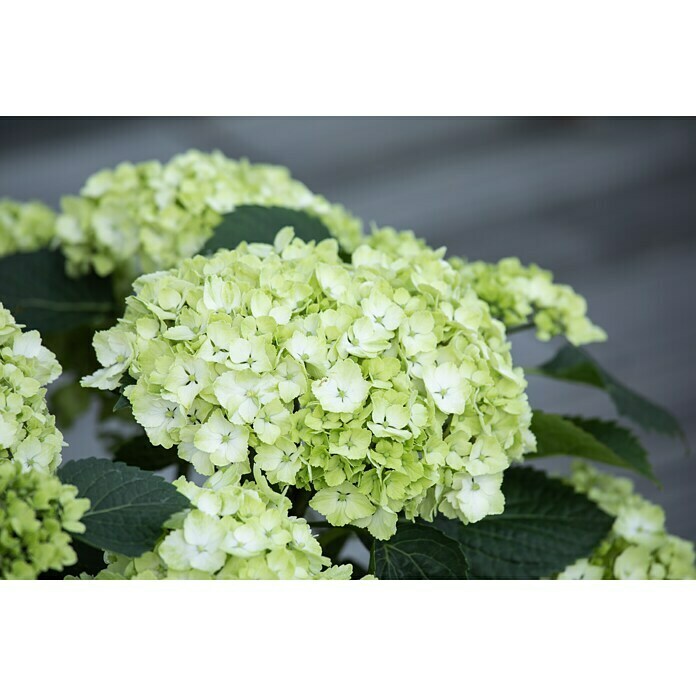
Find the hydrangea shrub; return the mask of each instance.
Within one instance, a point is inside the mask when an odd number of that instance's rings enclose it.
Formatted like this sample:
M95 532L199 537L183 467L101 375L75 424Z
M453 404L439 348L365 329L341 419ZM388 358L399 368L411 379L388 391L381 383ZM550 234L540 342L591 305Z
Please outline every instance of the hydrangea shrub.
M518 462L552 454L584 457L653 477L653 468L633 432L610 421L573 419L530 409L524 372L514 361L510 334L532 327L540 340L563 343L556 357L533 371L544 377L585 384L606 391L622 417L671 437L682 433L673 416L623 385L578 346L606 340L606 333L588 318L586 300L543 269L509 258L494 264L449 257L412 233L376 226L366 235L361 221L292 178L287 170L190 150L167 162L126 163L91 176L77 196L65 196L58 214L38 203L0 202L0 315L0 578L37 577L49 570L66 577L128 579L510 578L673 579L695 577L693 544L666 533L664 512L633 492L630 482L577 463L568 484ZM57 406L85 395L76 382L101 393L101 419L122 424L111 431L113 459L92 458L60 464L63 439L46 404L46 389L62 372L55 355L43 345L38 329L66 361ZM365 545L370 564L345 555L349 538ZM96 371L85 356L92 342L99 366ZM138 430L126 442L123 422Z

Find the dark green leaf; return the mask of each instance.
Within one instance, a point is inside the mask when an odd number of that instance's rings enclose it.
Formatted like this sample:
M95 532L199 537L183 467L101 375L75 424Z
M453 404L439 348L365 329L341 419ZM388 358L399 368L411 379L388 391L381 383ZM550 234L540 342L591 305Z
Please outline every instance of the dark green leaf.
M474 524L464 525L460 521L437 517L433 524L447 536L459 544L469 564L471 579L534 579L552 576L579 559L589 556L609 532L614 520L588 499L560 480L551 478L543 472L527 467L515 466L505 472L502 490L506 498L505 511L500 515L489 516Z
M633 433L626 428L612 421L606 421L599 419L586 419L578 417L568 418L572 423L591 435L614 453L620 457L622 461L629 465L624 468L629 468L655 481L655 476L646 451Z
M644 429L660 432L667 435L680 437L686 442L684 434L677 420L671 413L628 388L606 372L586 351L567 344L548 362L528 372L540 375L595 387L604 390L612 400L619 414L631 420Z
M127 464L148 471L157 471L174 464L178 465L182 463L189 466L179 458L175 448L167 449L163 447L153 445L145 434L135 437L119 446L115 453L114 458Z
M79 326L98 323L114 311L114 305L110 280L91 274L74 279L67 276L64 269L65 259L60 252L44 249L36 252L11 255L0 259L0 300L13 314L17 322L40 331L64 331Z
M175 513L186 508L190 502L173 485L156 475L122 463L103 459L90 458L68 462L58 469L58 476L64 483L76 485L80 496L90 499L92 505L82 519L86 527L85 533L75 537L92 546L130 556L137 556L152 549L161 535L163 524Z
M442 579L468 579L467 560L458 545L433 526L420 523L403 522L397 528L397 532L391 539L384 541L374 540L374 569L377 578L394 580L407 579L427 580Z
M330 237L329 230L320 219L304 211L277 207L247 205L237 207L234 211L224 216L222 221L204 247L201 253L211 253L220 249L233 249L241 242L272 244L277 233L286 226L294 227L295 236L306 241L320 241Z
M612 422L595 419L589 420L534 411L531 428L537 438L537 452L526 456L529 458L561 455L585 458L638 472L651 479L656 480L645 451L632 433L627 429Z

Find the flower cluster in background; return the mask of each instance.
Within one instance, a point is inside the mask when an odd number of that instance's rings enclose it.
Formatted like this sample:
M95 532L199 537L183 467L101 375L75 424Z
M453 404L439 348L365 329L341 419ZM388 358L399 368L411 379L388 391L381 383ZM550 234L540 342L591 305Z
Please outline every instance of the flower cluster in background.
M57 224L57 235L72 274L81 274L93 269L102 276L114 273L129 282L144 273L171 268L183 259L193 256L201 249L225 214L242 205L278 206L307 211L319 217L344 248L350 251L358 244L362 233L362 223L340 206L331 204L322 197L314 194L302 183L293 179L286 168L227 159L220 151L209 154L193 150L176 156L166 164L154 161L136 164L124 163L111 170L100 171L89 178L78 196L64 197L61 203L62 211Z
M259 474L256 482L248 481L241 484L235 471L228 469L209 478L203 488L181 477L175 484L179 491L190 499L192 508L171 520L170 530L154 550L135 559L108 554L109 566L96 577L103 579L350 579L352 571L351 565L331 566L330 560L322 555L322 550L305 519L289 516L290 500L272 490Z
M35 201L23 203L7 199L0 199L0 257L21 252L35 251L48 245L54 240L55 234L56 214L49 208L43 204Z
M204 476L229 467L241 475L249 472L252 458L272 483L317 491L309 504L336 526L351 524L367 528L377 538L389 538L395 531L397 515L432 517L437 510L470 523L503 511L502 471L534 446L523 372L513 366L503 324L491 318L486 304L458 282L458 273L437 254L417 259L363 245L354 250L351 264L340 260L336 240L305 244L288 228L279 232L274 245L242 243L237 249L184 261L176 269L139 277L120 324L95 336L95 347L102 369L84 380L84 385L105 389L121 388L153 444L178 448L178 454Z
M24 470L19 462L0 456L0 579L34 579L40 574L49 570L59 571L74 564L78 560L72 547L70 534L83 532L85 528L80 519L90 505L89 499L77 498L77 489L73 486L62 484L55 475L39 469Z
M572 343L577 345L606 340L606 333L590 321L586 315L587 309L586 301L569 286L554 283L552 273L535 265L523 266L517 258L502 259L499 263L471 262L458 257L449 257L448 262L457 271L456 278L447 280L460 286L461 290L469 288L488 305L491 315L503 322L508 329L535 322L538 338L545 341L562 334ZM391 228L374 229L372 235L362 238L364 243L395 258L399 257L405 268L412 264L434 263L445 256L446 248L434 250L422 239L415 237L412 232L397 232Z
M503 321L508 328L518 327L533 321L539 339L545 341L562 334L574 345L579 345L606 340L606 333L586 317L587 307L585 299L567 285L554 283L552 273L535 265L523 266L517 258L506 258L494 264L482 262L470 262L460 259L452 259L452 264L461 271L463 281L471 286L480 298L489 304L493 315Z
M23 332L8 310L0 304L0 462L7 460L18 462L24 470L35 469L52 472L57 468L64 443L62 435L55 426L55 419L47 410L45 385L54 381L61 374L61 368L53 353L43 346L38 331Z
M633 484L629 479L601 473L584 462L575 462L570 480L571 485L579 492L585 494L606 512L616 518L610 535L598 548L590 558L581 559L560 574L558 579L696 579L695 553L693 543L667 533L665 526L665 515L662 508L649 502L633 491Z
M10 313L0 303L0 578L15 579L31 579L48 570L59 570L76 562L76 556L70 545L70 534L85 531L79 520L89 506L89 501L76 498L77 489L62 484L54 472L60 462L63 439L47 409L45 398L45 385L55 380L60 373L60 367L53 354L42 345L37 331L23 332Z

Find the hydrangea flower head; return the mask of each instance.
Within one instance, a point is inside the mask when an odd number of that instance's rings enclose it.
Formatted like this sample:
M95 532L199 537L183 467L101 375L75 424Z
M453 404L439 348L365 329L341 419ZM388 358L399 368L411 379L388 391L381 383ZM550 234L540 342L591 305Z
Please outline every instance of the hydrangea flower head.
M587 304L584 298L576 293L570 286L554 283L552 273L535 265L523 266L517 258L505 258L495 264L480 261L471 263L458 259L452 260L453 265L460 269L463 281L471 284L478 296L489 304L493 314L511 328L533 322L536 327L537 338L546 342L557 335L565 335L572 344L579 345L606 340L606 333L587 318Z
M90 505L89 500L76 498L77 490L74 486L62 484L56 476L40 469L23 469L20 462L0 457L0 579L34 579L40 574L49 570L60 570L75 563L78 559L70 544L70 533L82 533L85 529L80 519Z
M45 397L45 385L55 380L62 371L53 353L43 346L38 331L23 332L8 310L0 302L0 462L11 461L19 463L23 470L36 469L49 472L54 471L60 462L60 454L64 444L62 436L55 426L55 418L48 412Z
M182 478L175 482L176 487L191 500L191 509L174 517L166 534L153 551L135 559L111 555L109 566L97 577L103 579L349 579L353 570L350 565L330 566L330 560L322 555L322 549L305 520L289 514L290 500L284 496L273 491L257 469L256 481L239 482L236 472L230 468L215 474L201 487Z
M7 199L0 199L0 257L20 252L34 251L46 246L53 240L55 233L56 215L51 209L39 202L35 201L23 203Z
M584 462L575 462L569 483L578 491L585 494L606 512L616 518L611 532L590 558L581 559L558 575L558 579L696 579L696 556L693 543L668 534L665 527L665 515L663 509L647 501L633 491L633 484L629 479L603 474Z
M236 249L185 260L175 269L139 277L120 324L96 337L95 344L102 368L83 384L109 390L122 386L136 418L154 444L174 448L205 477L226 469L244 476L257 464L274 486L292 485L315 492L310 505L334 524L366 527L374 536L385 539L394 534L397 515L431 517L438 511L468 523L502 511L501 471L534 446L523 373L512 362L503 324L491 317L485 304L459 282L459 274L437 253L405 258L399 244L392 250L358 246L349 264L340 258L336 240L305 244L286 229L279 231L274 245L241 243Z
M586 301L569 286L553 283L553 274L534 265L524 267L517 258L506 258L495 264L468 261L457 257L452 257L447 260L457 272L456 282L464 288L471 288L479 298L486 303L492 316L504 323L507 328L519 327L531 321L535 323L538 338L545 341L557 335L565 335L572 344L579 345L606 339L606 333L586 317L587 307ZM364 243L374 249L374 254L386 253L391 256L400 256L405 273L412 264L435 266L445 255L445 248L434 250L410 232L397 232L391 228L373 229L373 234L364 238ZM476 321L477 312L473 313L467 320ZM444 281L437 281L434 287L441 287Z
M286 168L227 159L220 151L207 154L193 150L176 156L166 164L154 161L136 164L124 163L111 170L100 171L89 178L78 197L64 197L56 234L68 261L68 270L74 274L82 274L93 268L99 275L116 274L129 283L142 273L171 268L182 259L196 255L225 215L241 205L278 206L306 211L320 218L346 250L353 250L362 235L362 224L340 206L333 205L292 178Z

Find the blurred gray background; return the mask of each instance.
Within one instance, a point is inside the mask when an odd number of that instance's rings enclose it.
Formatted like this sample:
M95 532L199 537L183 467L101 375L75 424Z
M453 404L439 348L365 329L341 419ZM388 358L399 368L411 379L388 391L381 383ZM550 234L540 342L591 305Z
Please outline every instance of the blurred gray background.
M164 159L187 148L219 149L231 157L284 164L314 191L343 204L365 220L412 230L435 246L446 245L450 253L493 261L510 254L553 270L558 281L570 283L588 299L591 318L609 332L609 343L590 347L592 353L614 376L673 411L680 418L692 447L696 447L695 291L696 251L696 119L377 118L248 118L0 119L0 197L37 198L55 206L62 194L77 192L89 173L125 160ZM669 530L696 541L696 464L676 442L652 436L643 438L664 489L640 480L639 489L667 508ZM533 406L562 413L612 415L612 406L601 392L530 377L530 396ZM523 366L537 364L556 352L557 344L541 344L523 333L513 338L516 361ZM67 433L71 457L100 454L89 419Z

